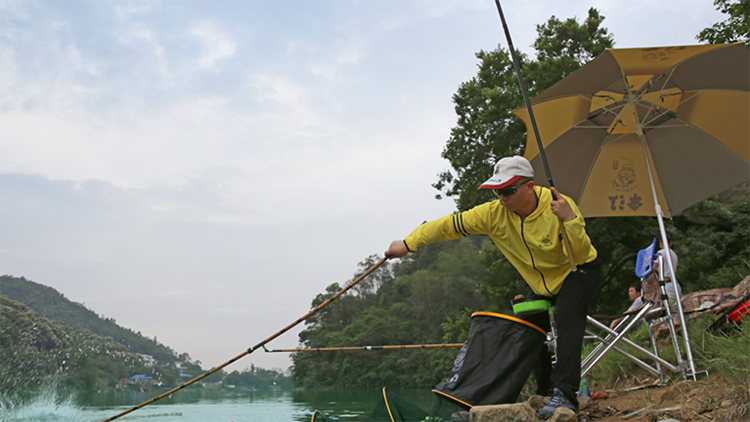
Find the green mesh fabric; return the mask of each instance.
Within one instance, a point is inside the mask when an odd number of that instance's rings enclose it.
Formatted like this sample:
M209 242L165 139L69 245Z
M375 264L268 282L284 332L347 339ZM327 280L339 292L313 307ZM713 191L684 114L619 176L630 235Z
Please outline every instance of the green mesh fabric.
M464 407L458 405L454 402L436 395L435 401L429 413L399 396L384 389L380 395L380 399L369 416L366 420L368 422L448 422L469 421L469 411ZM316 411L312 416L311 422L331 422L340 420Z
M453 422L458 421L470 421L469 412L465 407L460 405L453 401L438 395L436 395L436 399L430 412L430 417L429 421L434 421L438 422L449 421Z
M389 392L384 388L382 392L381 397L367 420L369 422L417 422L424 421L428 416L427 412L412 404L395 394Z
M311 418L311 422L330 422L339 421L339 420L330 416L327 416L318 411L316 411L312 414Z

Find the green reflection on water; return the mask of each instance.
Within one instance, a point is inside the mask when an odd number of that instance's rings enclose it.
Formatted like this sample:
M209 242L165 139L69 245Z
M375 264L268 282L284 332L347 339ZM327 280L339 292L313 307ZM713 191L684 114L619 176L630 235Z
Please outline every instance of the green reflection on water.
M365 421L382 397L382 390L338 390L336 391L295 391L293 395L294 402L303 404L328 416L355 421ZM412 389L404 390L388 389L388 393L393 393L428 412L436 399L429 389Z
M126 421L147 421L166 422L174 420L189 421L205 421L210 420L231 422L308 421L315 411L336 419L351 421L362 421L366 420L382 396L382 390L367 390L299 391L265 391L186 389L172 394L142 408L122 417ZM158 391L149 392L126 392L92 393L79 396L77 402L82 412L89 415L77 420L102 420L147 401L162 393ZM389 393L394 393L414 404L429 411L435 399L429 389L401 390L389 390Z

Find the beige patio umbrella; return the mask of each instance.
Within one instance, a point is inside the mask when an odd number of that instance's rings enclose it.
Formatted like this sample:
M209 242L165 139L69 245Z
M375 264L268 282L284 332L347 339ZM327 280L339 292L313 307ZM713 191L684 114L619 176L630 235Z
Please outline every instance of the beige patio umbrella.
M610 49L531 100L551 172L558 190L574 198L584 217L613 216L657 216L656 204L663 206L663 215L669 217L698 202L750 179L750 51L743 43L650 48ZM537 171L541 183L544 174L533 134L530 129L525 154ZM521 108L514 111L530 128L527 109Z
M555 187L576 201L584 217L631 216L657 216L663 243L669 245L662 216L672 216L696 203L750 179L750 50L742 43L625 49L610 49L531 100L549 169L555 176ZM539 183L544 183L542 162L526 107L513 112L527 124L528 139L524 156L534 165ZM686 331L683 329L691 372L695 372ZM666 254L668 267L673 268L670 255Z

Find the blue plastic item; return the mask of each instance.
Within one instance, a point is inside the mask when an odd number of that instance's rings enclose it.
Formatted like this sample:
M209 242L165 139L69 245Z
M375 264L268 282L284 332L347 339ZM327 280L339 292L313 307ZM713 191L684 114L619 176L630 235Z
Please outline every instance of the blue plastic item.
M580 386L578 391L577 394L579 397L591 397L590 391L588 386L586 377L583 377L581 380Z
M657 253L656 248L657 240L658 239L654 238L653 243L648 247L639 251L637 255L637 260L636 264L635 273L639 278L644 278L650 275L653 271L653 265L656 259L656 255Z

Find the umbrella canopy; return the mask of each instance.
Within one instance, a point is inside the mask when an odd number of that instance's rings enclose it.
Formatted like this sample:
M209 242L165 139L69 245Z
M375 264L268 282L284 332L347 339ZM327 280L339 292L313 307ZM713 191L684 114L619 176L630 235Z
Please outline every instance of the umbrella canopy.
M743 43L626 49L610 49L531 100L550 171L555 178L555 187L576 201L584 217L609 216L656 216L661 205L664 216L671 216L698 202L750 179L750 50ZM526 107L513 112L526 123L529 135L524 156L534 165L537 182L543 183L545 173Z

